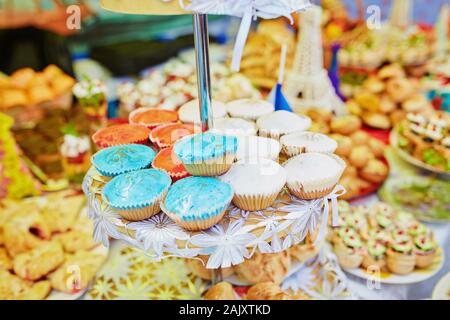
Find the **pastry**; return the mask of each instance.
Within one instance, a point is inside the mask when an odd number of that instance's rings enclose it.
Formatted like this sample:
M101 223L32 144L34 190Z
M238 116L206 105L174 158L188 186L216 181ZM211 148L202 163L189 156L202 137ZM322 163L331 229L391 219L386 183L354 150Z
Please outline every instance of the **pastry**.
M40 208L41 215L51 232L65 232L69 230L74 224L82 208L85 204L85 198L83 195L75 196L59 197L55 196L54 198L50 194L45 201L44 207Z
M316 152L321 153L332 153L336 150L337 146L337 142L325 135L320 133L306 132L299 132L285 135L280 138L280 142L282 145L282 150L288 157L292 157L302 153Z
M358 235L349 235L345 236L339 242L335 243L334 250L337 256L339 263L342 267L351 269L353 268L357 268L361 265L365 255L363 248L363 244L361 240Z
M270 113L274 112L274 106L270 103L266 101L262 100L254 99L240 99L227 103L226 108L231 117L241 118L246 120L253 121L264 115L270 114Z
M347 157L350 153L352 149L353 145L352 139L348 137L343 135L337 134L330 134L332 135L328 136L337 142L337 147L335 151L335 153L339 156L343 157Z
M118 145L135 144L145 144L148 140L150 131L147 127L142 126L127 124L121 124L119 125L115 125L101 129L95 133L92 137L93 142L97 145L98 148L105 148Z
M231 284L227 282L221 281L223 282L220 282L208 289L208 291L204 294L203 299L206 300L237 300L236 298L236 294Z
M407 78L395 78L389 80L386 85L386 91L389 96L394 102L399 103L403 102L409 98L414 94L415 88Z
M161 207L163 211L176 223L185 229L193 231L204 230L209 228L217 223L221 220L233 197L233 191L231 186L214 178L208 177L189 177L178 181L172 185Z
M33 78L35 74L34 70L30 68L22 68L12 73L10 77L10 83L12 87L19 89L24 89L28 87L30 82Z
M413 251L414 248L412 243L408 238L404 238L398 239L394 238L392 243L389 247L386 253L387 257L386 262L387 262L387 266L391 272L402 275L403 274L407 274L413 271L416 263L416 257Z
M379 96L375 94L368 92L363 91L354 96L355 101L363 111L370 112L378 112L380 109L381 102Z
M352 115L348 115L346 116L336 117L332 119L331 123L330 124L331 130L335 133L336 133L344 135L349 135L354 132L360 129L362 125L361 120L356 116Z
M391 78L403 78L406 76L404 71L402 67L398 64L391 64L383 67L378 71L378 77L383 80L385 80Z
M375 138L369 138L367 142L370 149L376 158L380 158L384 157L384 152L386 148L386 145L381 141Z
M11 257L15 257L16 255L34 248L42 244L46 240L50 240L50 230L44 219L42 217L37 211L21 211L13 214L5 224L4 227L4 240L6 249Z
M209 256L201 255L194 259L186 259L185 262L188 267L192 273L196 276L201 278L205 280L212 280L212 273L217 271L218 270L207 269L205 266L208 260ZM220 271L223 278L227 278L233 274L233 268L222 268ZM200 262L197 258L201 259L201 261Z
M152 165L153 168L161 170L167 173L171 178L173 183L180 179L190 176L186 169L179 159L176 156L173 151L173 147L168 147L168 148L161 149L153 160Z
M314 199L322 197L330 193L338 182L345 168L345 164L343 160L337 156L332 154L312 153L305 153L291 158L283 164L287 174L287 186L290 192L301 199Z
M236 156L237 161L246 159L257 158L263 158L273 160L277 162L281 148L280 144L277 140L269 138L256 136L238 136L238 146Z
M50 87L47 85L39 85L41 86L36 86L29 88L28 93L29 102L32 104L37 104L49 101L55 98L54 94Z
M55 272L51 273L48 277L51 283L52 288L59 291L71 294L79 292L88 287L89 284L104 261L105 258L101 255L85 251L79 251L72 255L67 255L65 261Z
M283 293L279 285L273 282L268 281L266 282L261 282L256 284L249 288L245 298L247 300L271 300L275 297L278 296Z
M379 111L385 114L391 113L395 111L397 109L397 105L387 94L383 94L380 99Z
M139 125L144 126L150 129L153 129L160 125L170 123L174 123L178 121L178 116L177 112L169 110L158 109L150 108L140 108L131 112L129 116L129 123L133 125Z
M12 270L13 266L12 262L5 248L0 247L0 269Z
M379 183L385 180L388 174L388 169L387 165L383 162L379 160L375 159L370 159L365 166L361 169L360 174L362 178L371 182L375 183Z
M366 166L369 161L373 156L368 147L364 145L360 145L362 146L357 146L353 148L348 158L351 165L352 165L359 169L364 167L365 166Z
M73 78L66 74L63 73L50 80L51 86L52 89L57 96L60 96L64 94L70 93L72 89L76 82Z
M370 138L368 133L364 131L360 130L358 130L350 135L351 140L352 138L353 145L357 146L361 145L365 145Z
M429 102L428 102L426 97L421 94L414 94L402 103L402 109L407 112L417 112L425 110L429 107Z
M40 281L33 284L18 277L12 274L6 270L0 268L0 300L41 300L47 297L51 290L51 286L49 281Z
M260 136L272 138L277 140L283 135L292 133L305 131L309 129L311 125L311 119L305 116L299 115L288 111L280 110L281 111L276 111L263 116L259 117L256 122L259 132L258 133Z
M386 264L385 255L387 249L385 245L375 240L370 240L367 244L367 253L364 257L362 263L362 267L369 270L370 269L376 267L380 270L384 268Z
M257 132L256 123L239 118L222 118L214 120L213 129L210 131L220 134L235 136L255 136Z
M102 175L108 177L113 177L125 173L142 169L149 167L156 154L150 147L139 144L129 144L123 145L109 147L101 150L92 156L91 161L98 172Z
M269 281L279 285L283 281L291 266L291 259L289 254L286 250L282 252L270 254L262 254L257 252L249 259L238 265L234 266L234 270L237 276L242 280L249 283L254 284L261 282L265 282Z
M181 122L190 124L201 125L199 102L199 99L194 99L181 106L178 111L178 115ZM227 113L225 104L219 101L212 100L212 115L214 119L222 118L227 117Z
M416 268L426 268L430 266L433 262L436 256L436 251L437 245L433 239L426 235L419 235L414 238L414 243L415 247L414 251L416 259Z
M216 134L209 132L188 136L176 142L174 148L174 152L179 160L181 161L188 172L193 175L200 176L215 176L220 175L229 170L235 158L238 145L236 136L228 136Z
M175 142L184 137L196 133L201 133L201 128L190 124L170 123L170 124L161 125L152 130L150 134L150 139L154 145L161 149L168 147L173 146Z
M278 163L272 160L261 158L248 159L241 160L232 165L229 171L223 175L218 177L218 179L231 185L234 191L233 204L242 209L248 211L256 211L265 209L273 204L273 203L283 188L286 182L286 172Z
M88 250L92 249L98 245L93 239L92 235L90 233L86 233L77 231L70 231L62 234L58 234L53 238L60 242L65 252L71 253L75 253L76 251L83 250Z
M385 83L376 76L369 76L369 78L364 82L363 87L369 91L370 92L376 94L381 93L385 88Z
M391 123L390 118L386 115L379 113L366 113L364 114L363 114L362 118L365 124L374 128L387 130L391 127Z
M37 280L41 278L57 268L64 262L64 256L62 246L57 242L48 242L27 252L19 254L13 258L13 267L14 271L17 275L26 280Z
M113 208L125 219L132 221L137 221L146 219L160 212L160 204L166 195L172 180L169 175L163 171L155 169L145 169L122 174L115 177L104 186L102 194L107 203Z

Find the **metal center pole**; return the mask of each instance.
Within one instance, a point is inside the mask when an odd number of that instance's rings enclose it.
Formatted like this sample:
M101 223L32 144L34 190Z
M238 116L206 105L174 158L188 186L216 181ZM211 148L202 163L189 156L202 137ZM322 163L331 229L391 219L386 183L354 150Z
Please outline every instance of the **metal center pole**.
M203 14L193 14L194 36L195 49L197 72L198 96L201 121L201 127L203 132L213 127L213 115L211 97L211 82L210 77L209 54L209 43L208 20L207 15Z

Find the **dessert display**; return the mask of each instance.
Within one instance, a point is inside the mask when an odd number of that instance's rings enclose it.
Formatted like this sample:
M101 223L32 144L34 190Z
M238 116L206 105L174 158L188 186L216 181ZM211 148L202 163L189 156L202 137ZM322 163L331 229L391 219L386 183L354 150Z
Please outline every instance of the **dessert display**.
M383 67L374 75L369 76L362 84L362 85L347 102L347 108L349 112L361 118L364 124L370 127L378 129L390 129L396 123L404 118L408 112L424 112L431 110L431 105L423 94L420 93L420 85L418 81L411 78L407 78L405 72L399 64L392 64Z
M0 299L14 300L29 299L36 300L45 299L54 295L62 298L61 293L66 293L68 298L86 289L89 283L106 258L103 250L99 250L98 244L92 239L93 225L81 210L84 203L84 196L72 196L69 192L59 192L43 197L35 197L20 201L6 201L0 215ZM80 276L78 280L70 277L74 263L80 267Z
M371 208L360 206L353 207L345 213L341 211L340 219L342 219L340 227L332 231L331 240L336 254L342 267L348 269L362 268L369 269L377 267L383 272L404 275L412 273L417 269L422 269L432 268L439 256L439 249L432 231L415 219L411 214L396 210L387 204L379 202Z
M345 187L347 192L340 199L351 199L376 191L388 176L389 172L389 168L384 156L384 152L387 147L385 143L372 136L362 128L362 121L356 115L349 115L336 117L332 117L331 114L315 109L309 109L304 112L313 119L313 124L311 130L319 132L323 134L329 134L328 139L322 138L319 141L328 140L330 138L337 142L337 147L334 152L344 160L347 166L339 183ZM318 150L323 150L324 142L316 143L314 138L314 148L322 147Z
M415 113L408 113L407 118L396 127L393 132L394 136L393 143L396 148L401 151L401 155L405 153L409 156L405 158L414 164L418 162L422 167L429 168L438 172L450 173L450 136L449 132L450 124L450 116L446 113L442 111L437 111L429 114Z
M49 65L41 71L36 71L30 68L25 68L17 70L9 76L4 75L1 79L0 92L0 111L12 116L15 120L15 126L18 127L41 120L43 117L43 108L68 108L71 103L71 90L76 81L55 65Z
M130 82L126 82L120 85L118 89L118 93L120 102L120 108L119 112L122 117L126 117L132 111L140 107L155 108L169 110L176 110L188 102L196 98L198 94L196 82L195 66L191 63L183 61L178 58L174 58L165 63L163 67L150 72L135 84ZM246 98L260 98L260 93L253 86L249 79L240 73L232 73L230 69L224 65L219 63L212 63L211 69L212 97L217 100L224 103L235 99ZM194 115L189 113L187 116L192 118Z
M241 73L251 80L253 84L260 88L270 90L277 82L278 69L281 57L281 48L283 44L287 45L287 55L286 64L288 69L292 65L295 46L295 34L289 28L284 19L262 20L258 25L256 32L250 34L245 47L241 63Z

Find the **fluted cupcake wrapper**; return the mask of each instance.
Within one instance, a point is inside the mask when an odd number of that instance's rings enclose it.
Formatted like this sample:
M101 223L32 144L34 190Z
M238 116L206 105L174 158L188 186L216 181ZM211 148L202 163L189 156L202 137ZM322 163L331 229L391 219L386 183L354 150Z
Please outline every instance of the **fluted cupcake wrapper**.
M285 133L277 131L271 130L267 130L259 128L258 133L258 135L262 137L271 138L276 140L279 141L282 135L286 134Z
M228 153L223 156L219 158L215 158L203 161L196 161L192 163L183 163L184 166L187 172L194 176L218 176L223 174L227 172L230 168L235 158L235 154Z
M416 254L416 262L415 264L417 268L426 268L430 266L433 262L436 256L436 252L434 249L434 251L427 254Z
M146 139L141 139L133 141L128 141L125 143L110 143L99 141L96 142L94 141L96 145L99 149L104 149L110 147L121 145L136 144L144 144L144 145L148 143L148 138L144 138Z
M150 167L151 163L151 161L149 161L149 162L140 166L133 167L127 168L129 169L120 170L113 172L102 169L98 167L95 167L96 169L102 176L110 178L122 174L143 169Z
M331 154L334 152L333 148L317 147L309 147L306 151L306 147L298 146L287 145L283 144L282 147L282 152L287 156L290 158L300 154L303 153L309 152L324 153Z
M152 199L145 203L125 205L119 206L115 206L111 204L105 198L103 199L125 219L132 221L138 221L146 219L160 212L161 211L160 206L161 202L165 199L169 189L168 187L162 191L160 195Z
M409 254L403 254L396 252L391 249L387 249L387 257L386 261L388 269L392 272L398 274L406 274L410 273L414 270L416 262L416 256L413 254L407 255Z
M177 214L172 212L165 207L164 203L161 203L161 207L162 211L178 225L187 230L192 231L197 231L209 229L211 227L220 222L225 214L231 200L231 199L222 206L217 208L211 212L208 211L207 218L195 217L187 217L190 219L186 219L186 215L184 218ZM204 212L207 212L206 208Z
M293 184L287 184L288 189L290 193L301 199L309 200L322 198L332 192L332 190L336 187L337 183L330 187L320 190L318 190L307 192L303 189L303 187L300 183L297 183Z
M275 201L280 191L278 191L271 194L266 195L262 194L258 195L239 195L235 194L232 201L234 205L244 210L249 211L256 211L265 209L271 206Z

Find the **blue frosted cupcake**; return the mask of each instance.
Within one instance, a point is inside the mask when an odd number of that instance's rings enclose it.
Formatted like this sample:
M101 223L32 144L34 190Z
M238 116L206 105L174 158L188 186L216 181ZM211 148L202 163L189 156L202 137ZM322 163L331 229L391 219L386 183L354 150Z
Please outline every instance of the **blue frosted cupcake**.
M104 176L113 177L125 173L142 169L149 167L156 155L156 154L150 147L139 144L130 144L128 145L123 145L115 146L100 150L99 152L92 156L91 161L99 173Z
M189 177L178 181L171 187L164 201L161 205L162 210L176 223L185 229L193 231L204 230L209 228L218 223L223 217L233 197L233 190L231 186L214 178L208 177Z
M168 192L171 182L170 176L161 170L153 169L144 169L130 172L119 175L114 178L105 185L102 195L106 202L120 214L124 219L132 221L137 221L146 219L160 212L160 204Z
M228 171L235 159L238 145L236 136L228 136L207 132L188 136L176 142L174 146L174 152L190 174L194 176L216 176L221 175Z

